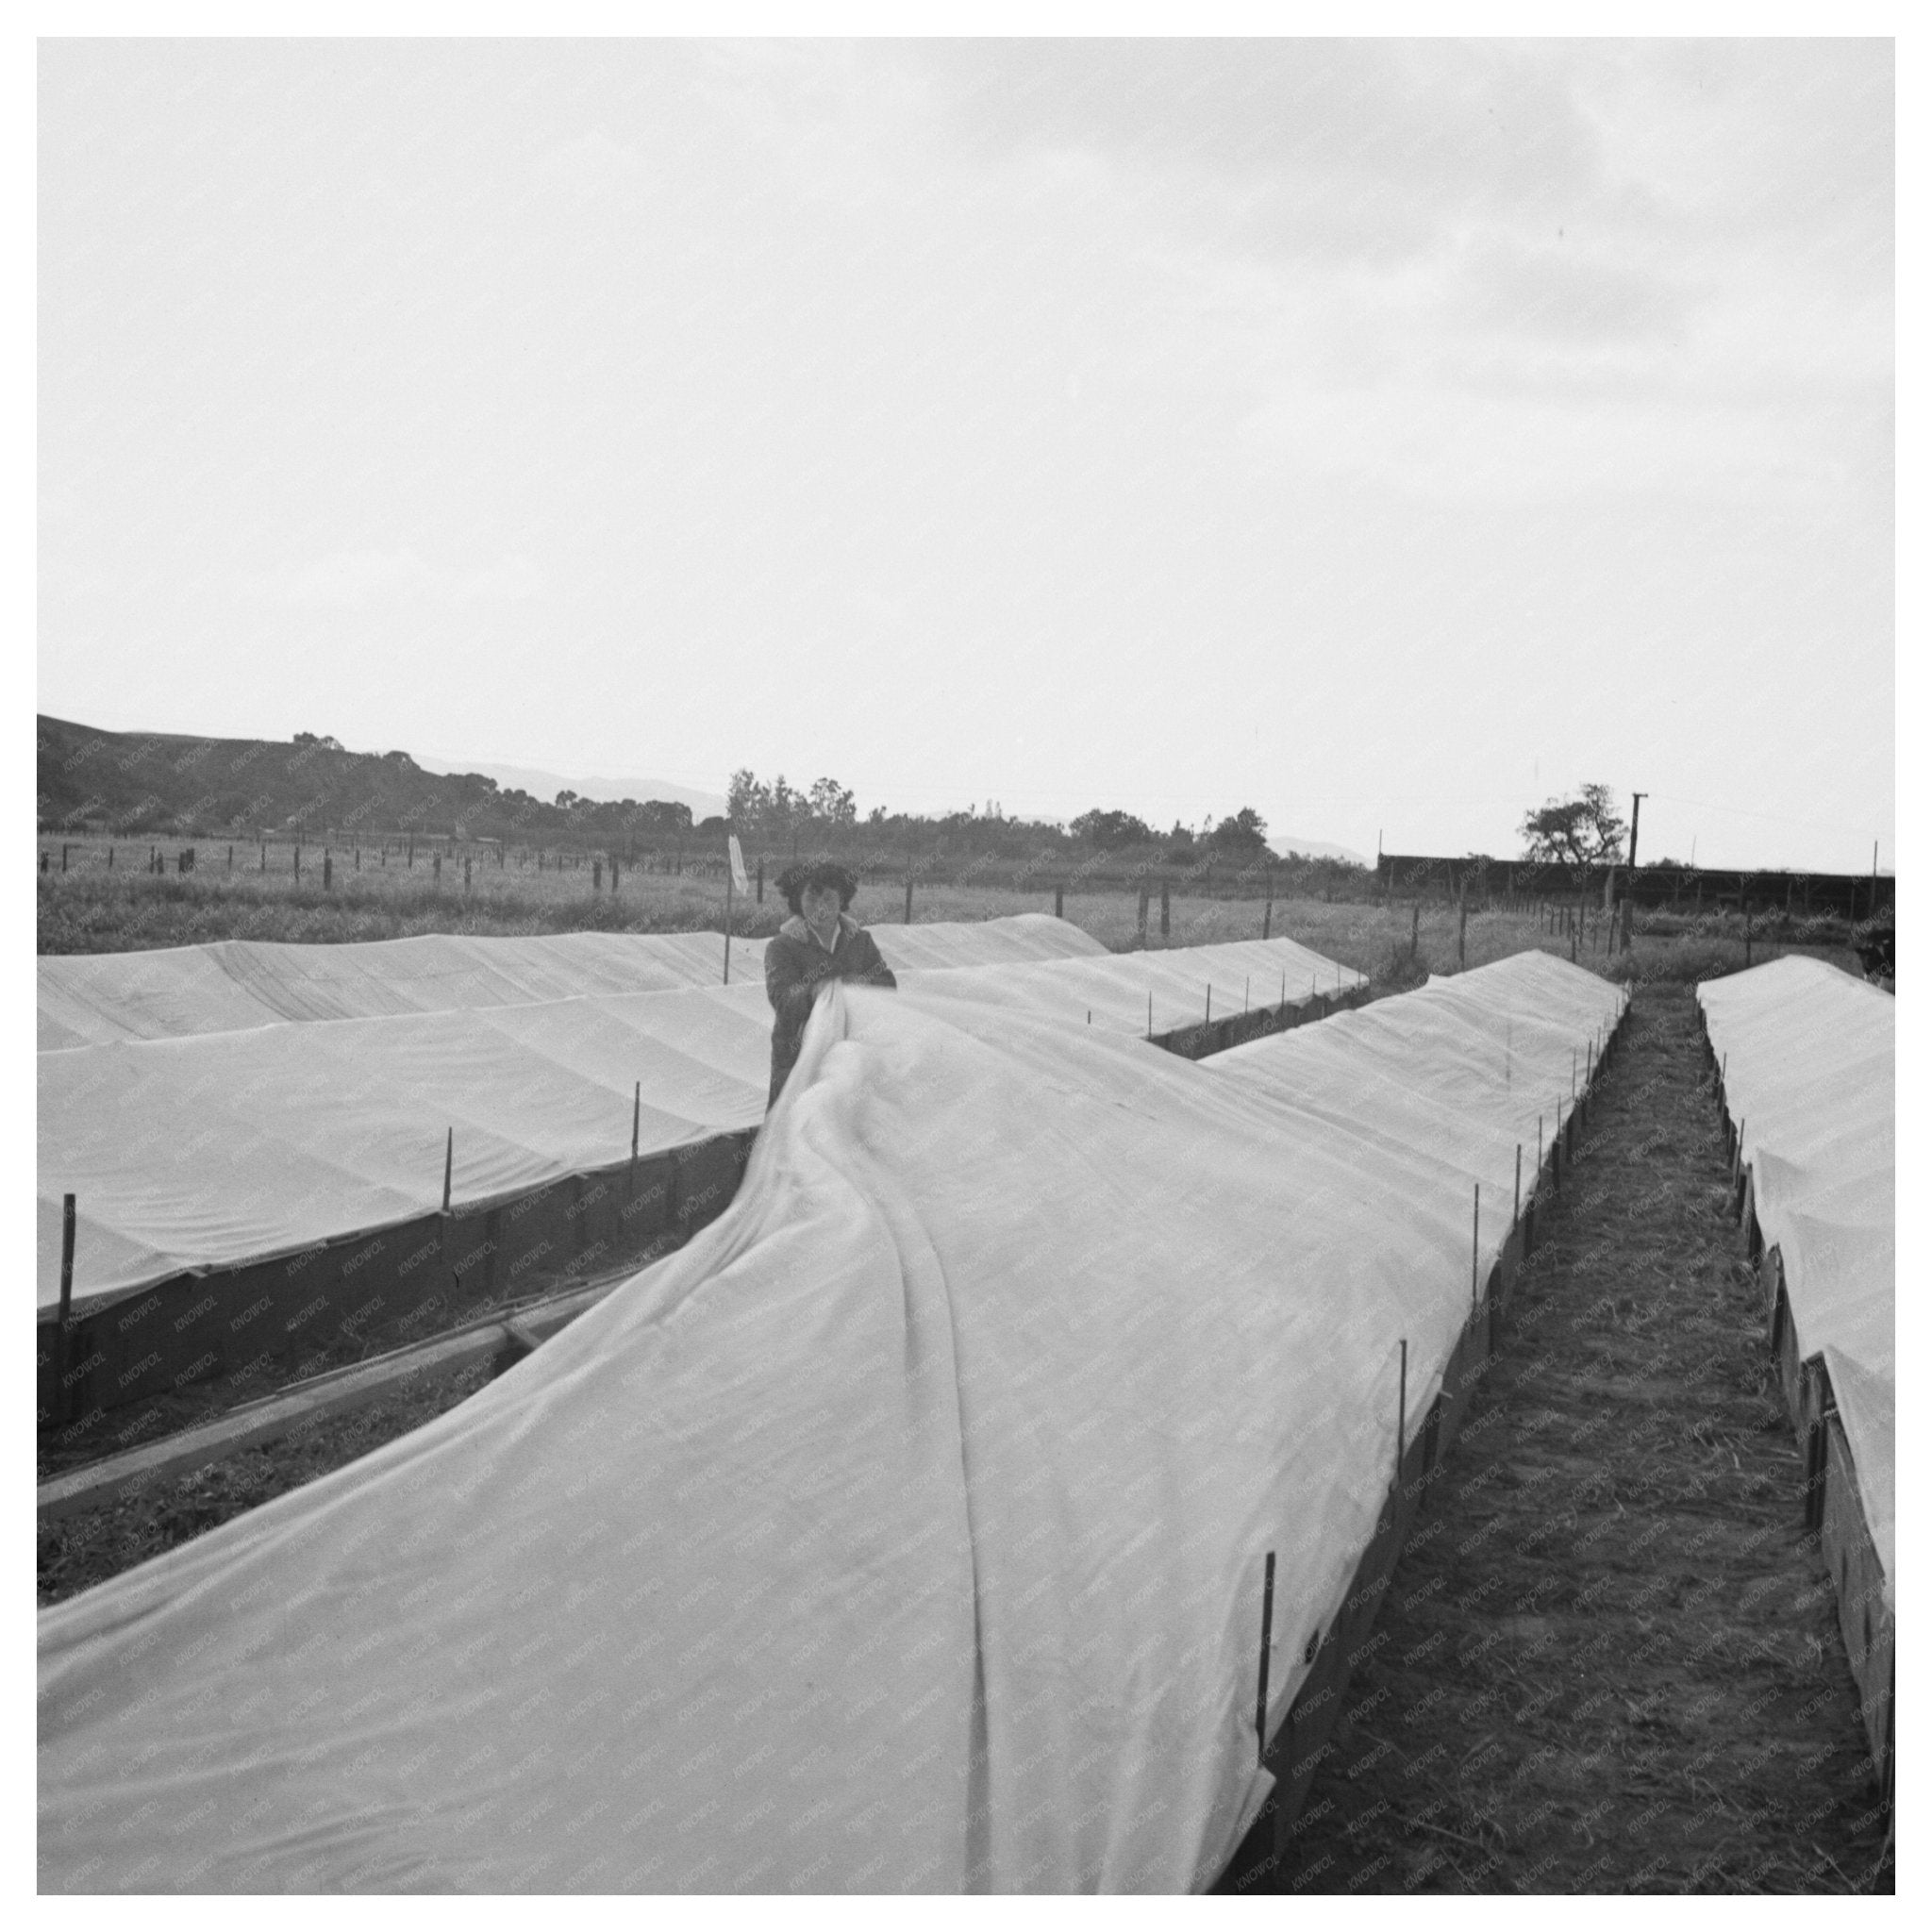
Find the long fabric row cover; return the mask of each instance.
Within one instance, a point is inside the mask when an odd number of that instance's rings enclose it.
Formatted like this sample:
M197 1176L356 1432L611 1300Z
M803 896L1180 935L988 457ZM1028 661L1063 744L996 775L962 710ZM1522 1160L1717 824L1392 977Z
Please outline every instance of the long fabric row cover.
M1280 1722L1374 1533L1397 1457L1399 1343L1407 1341L1410 1425L1429 1402L1471 1303L1473 1186L1507 1201L1514 1142L1617 1013L1617 992L1578 968L1517 959L1205 1063L924 986L824 995L731 1209L492 1384L413 1435L40 1615L40 1883L52 1890L1179 1891L1212 1881L1267 1793L1254 1730L1265 1557L1276 1554L1269 1728ZM1507 1232L1501 1211L1483 1224L1481 1268Z
M1778 1246L1800 1358L1823 1353L1855 1463L1866 1518L1892 1601L1894 1570L1895 1342L1894 1334L1895 998L1821 961L1790 957L1698 986L1710 1043L1724 1062L1727 1105L1752 1173L1756 1211L1766 1244Z
M1291 940L1243 941L1010 966L994 974L958 967L933 982L963 996L1021 1003L1045 1016L1130 1032L1164 1034L1254 1008L1337 997L1366 984L1365 976Z
M766 1111L772 1013L759 974L738 977L728 986L575 998L130 1041L38 1055L37 1299L42 1308L58 1303L64 1192L76 1195L75 1305L132 1292L186 1270L248 1262L391 1225L441 1208L447 1135L454 1133L452 1205L467 1208L628 1158L635 1118L641 1157L758 1124ZM964 997L1117 1032L1143 1033L1150 994L1158 1029L1200 1015L1210 985L1237 1003L1245 986L1355 985L1357 975L1286 940L942 970L935 975ZM883 940L941 927L878 928ZM942 933L970 940L984 929L955 925Z
M718 985L724 980L724 937L722 933L645 934L581 932L532 937L479 937L436 934L382 941L314 944L234 941L135 953L42 957L38 962L38 1044L44 1051L126 1039L156 1039L241 1029L289 1021L318 1021L473 1008L575 997ZM881 952L894 971L940 966L993 964L1105 954L1103 944L1075 925L1042 913L975 922L874 927ZM762 972L764 940L732 939L732 975L755 981Z

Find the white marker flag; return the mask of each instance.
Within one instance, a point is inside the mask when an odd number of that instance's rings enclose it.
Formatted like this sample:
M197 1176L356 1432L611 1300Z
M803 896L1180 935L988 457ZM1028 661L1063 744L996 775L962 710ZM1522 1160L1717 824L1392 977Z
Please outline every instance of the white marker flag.
M743 893L749 890L740 841L736 834L728 834L727 839L732 882L737 892Z

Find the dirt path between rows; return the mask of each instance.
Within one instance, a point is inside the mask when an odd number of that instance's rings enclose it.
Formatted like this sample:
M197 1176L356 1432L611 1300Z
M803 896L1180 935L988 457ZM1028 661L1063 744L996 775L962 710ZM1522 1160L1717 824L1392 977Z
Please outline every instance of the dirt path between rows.
M1299 1892L1890 1891L1890 1844L1818 1541L1803 1527L1803 1459L1772 1374L1760 1308L1727 1211L1727 1173L1690 989L1654 986L1641 991L1594 1105L1584 1155L1516 1289L1501 1345L1398 1565L1368 1656L1355 1670L1332 1756L1316 1778L1278 1889Z

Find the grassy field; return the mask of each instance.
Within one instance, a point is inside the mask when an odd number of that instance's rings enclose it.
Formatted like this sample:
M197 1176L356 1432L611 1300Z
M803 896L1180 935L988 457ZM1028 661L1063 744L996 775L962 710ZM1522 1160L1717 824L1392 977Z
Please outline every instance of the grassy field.
M104 863L74 843L66 874L53 867L38 875L37 951L45 954L130 951L238 940L333 943L425 934L527 935L586 930L620 932L723 931L726 908L722 879L625 869L615 891L588 868L473 866L467 890L459 865L446 865L440 882L426 863L336 867L326 889L312 851L299 878L291 869L261 871L218 868L157 874ZM1535 947L1571 958L1571 938L1545 930L1535 909L1473 909L1462 931L1456 908L1440 901L1385 903L1280 899L1269 912L1257 898L1173 896L1163 940L1158 895L1149 910L1148 946L1192 946L1272 935L1291 938L1367 975L1383 991ZM1611 952L1607 922L1591 920L1574 941L1578 963L1619 979L1694 981L1790 951L1805 951L1857 973L1842 929L1826 923L1754 924L1750 939L1736 914L1675 915L1660 911L1640 917L1630 952ZM913 887L915 922L971 921L1055 909L1055 891L921 882ZM1115 889L1065 893L1063 915L1116 953L1139 946L1138 893ZM904 888L865 884L852 908L862 923L888 926L905 919ZM763 903L735 903L731 928L742 936L769 937L787 912L769 886Z

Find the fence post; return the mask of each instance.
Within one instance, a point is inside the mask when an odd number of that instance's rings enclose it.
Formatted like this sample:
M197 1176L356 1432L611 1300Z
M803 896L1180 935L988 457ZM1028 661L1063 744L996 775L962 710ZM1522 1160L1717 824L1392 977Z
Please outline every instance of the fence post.
M1472 1307L1475 1307L1478 1303L1479 1256L1480 1181L1474 1183L1472 1232Z
M1264 1595L1257 1712L1257 1753L1259 1760L1265 1762L1267 1741L1266 1729L1270 1654L1272 1640L1272 1617L1276 1555L1271 1550L1265 1557Z
M69 1417L69 1393L66 1379L71 1353L71 1307L75 1230L75 1196L70 1192L63 1194L62 1220L62 1252L58 1324L56 1338L54 1422L64 1423Z
M1168 939L1170 932L1170 886L1168 881L1163 880L1161 885L1160 899L1160 934L1164 941Z
M1055 891L1055 915L1057 919L1063 917L1063 908L1064 889L1062 885L1057 885Z
M906 877L904 896L904 924L908 925L912 923L913 906L913 878L909 872Z
M761 855L757 863L757 903L761 905L764 897L764 860Z
M1398 1426L1394 1491L1399 1499L1401 1472L1406 1444L1406 1410L1407 1341L1404 1337L1399 1343L1400 1354L1398 1399Z
M329 848L325 847L323 873L323 885L325 891L332 890L332 856Z

